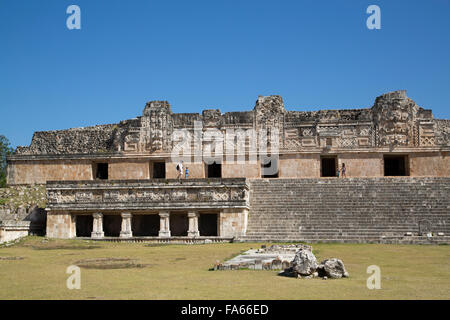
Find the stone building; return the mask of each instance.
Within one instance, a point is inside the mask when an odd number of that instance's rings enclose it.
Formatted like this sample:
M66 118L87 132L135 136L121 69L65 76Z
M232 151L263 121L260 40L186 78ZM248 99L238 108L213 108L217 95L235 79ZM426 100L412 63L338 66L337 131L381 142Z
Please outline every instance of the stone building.
M154 237L163 238L184 237L188 238L245 239L249 234L248 230L264 230L263 223L279 224L278 238L286 240L287 232L282 221L304 211L304 215L294 220L295 230L290 233L293 240L304 240L302 225L313 218L312 213L301 206L303 199L291 203L293 207L276 221L264 221L264 213L254 209L267 199L275 204L283 195L274 199L269 192L262 197L257 194L275 187L274 191L289 187L286 192L305 194L294 188L309 182L308 188L334 186L337 195L347 186L349 192L374 188L375 194L382 184L393 185L408 182L410 197L430 191L434 185L444 186L433 195L442 206L426 216L418 203L402 209L415 215L397 217L400 221L398 229L393 228L388 236L400 236L406 231L416 233L424 215L432 230L447 234L450 228L448 199L450 170L450 120L434 119L432 111L419 106L402 91L395 91L376 98L373 107L364 109L305 111L287 111L280 96L260 96L251 111L221 113L219 109L205 110L201 113L173 113L168 101L153 101L146 104L142 116L115 124L55 131L35 132L30 146L17 148L16 153L8 158L8 185L46 184L47 193L47 236L60 238L81 237ZM189 179L177 179L177 164L181 160L189 170ZM364 205L362 200L357 208L349 209L356 223ZM336 174L345 162L347 179L337 179ZM374 238L387 237L382 225L381 231L373 234ZM337 204L335 215L328 218L339 220ZM376 227L362 219L369 229ZM252 238L266 239L263 233Z

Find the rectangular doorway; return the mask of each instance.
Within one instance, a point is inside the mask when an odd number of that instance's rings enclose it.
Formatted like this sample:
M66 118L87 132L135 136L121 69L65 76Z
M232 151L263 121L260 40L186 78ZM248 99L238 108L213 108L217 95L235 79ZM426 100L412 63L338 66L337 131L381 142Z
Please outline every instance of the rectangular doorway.
M336 173L338 168L337 165L337 157L335 156L327 156L325 157L321 157L321 177L336 177Z
M121 229L122 218L121 215L117 214L118 215L104 215L103 217L103 221L104 235L107 237L119 237Z
M151 166L152 171L150 176L154 179L165 179L166 177L166 169L165 162L152 162L151 164L152 168Z
M95 163L92 165L93 177L94 179L105 180L109 179L108 178L108 163Z
M261 162L261 177L264 178L278 178L279 174L278 176L279 169L278 171L278 159L273 158L266 163Z
M76 218L76 236L79 237L91 237L91 235L93 228L93 216L91 215L77 215Z
M384 155L383 160L384 158L384 176L409 176L408 156L404 155Z
M211 164L206 164L206 177L209 178L221 178L222 176L222 169L221 164L215 163Z
M187 236L188 228L188 218L186 213L171 213L170 216L170 226L171 236Z
M160 218L158 214L137 214L133 215L132 222L132 231L134 236L158 236L160 227Z
M199 230L200 236L217 236L218 234L218 214L216 213L201 213L199 217Z

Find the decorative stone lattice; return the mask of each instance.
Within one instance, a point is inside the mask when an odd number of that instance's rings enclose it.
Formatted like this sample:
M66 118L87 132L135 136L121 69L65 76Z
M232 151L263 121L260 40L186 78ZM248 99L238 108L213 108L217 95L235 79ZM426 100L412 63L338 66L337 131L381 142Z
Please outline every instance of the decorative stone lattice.
M173 114L168 101L153 101L146 104L142 116L115 124L55 131L35 132L30 147L18 147L15 155L80 154L114 154L119 152L132 153L170 152L178 142L173 135L175 129L184 129L193 137L195 121L199 121L204 130L213 128L223 133L226 129L255 130L264 130L269 134L278 129L280 148L288 150L298 150L324 147L321 140L332 137L337 139L335 147L350 149L361 147L390 147L394 146L417 147L449 146L450 137L449 120L435 120L430 110L423 109L407 96L405 91L395 91L377 97L373 106L369 109L327 110L309 112L285 110L283 100L280 96L259 96L253 111L221 113L218 109L205 110L201 113ZM230 153L230 145L226 149ZM206 142L204 147L211 142Z

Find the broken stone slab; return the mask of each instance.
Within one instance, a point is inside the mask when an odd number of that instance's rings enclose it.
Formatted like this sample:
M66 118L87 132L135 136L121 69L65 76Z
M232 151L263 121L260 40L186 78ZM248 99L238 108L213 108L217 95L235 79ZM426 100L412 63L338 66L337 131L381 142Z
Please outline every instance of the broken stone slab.
M349 276L349 274L346 270L343 262L339 259L335 258L330 258L332 259L326 259L321 262L317 269L319 276L324 277L326 277L336 279Z
M222 263L216 260L216 265L214 266L214 270L221 270L232 269L231 265L239 265L239 269L266 270L283 270L292 266L292 262L298 249L312 250L311 246L300 244L294 244L292 245L273 245L267 248L263 245L260 249L250 249L233 258ZM223 267L218 268L219 263ZM224 268L225 265L230 267Z

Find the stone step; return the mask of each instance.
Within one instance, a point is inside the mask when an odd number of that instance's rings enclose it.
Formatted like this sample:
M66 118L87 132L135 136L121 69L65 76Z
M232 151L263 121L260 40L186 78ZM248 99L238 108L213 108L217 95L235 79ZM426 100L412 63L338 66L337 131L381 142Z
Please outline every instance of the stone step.
M450 233L450 178L408 178L370 178L322 179L282 179L250 180L250 209L248 219L247 238L270 239L326 239L359 241L379 238L388 235L402 236L407 232L419 233L419 220L429 220L432 232Z

